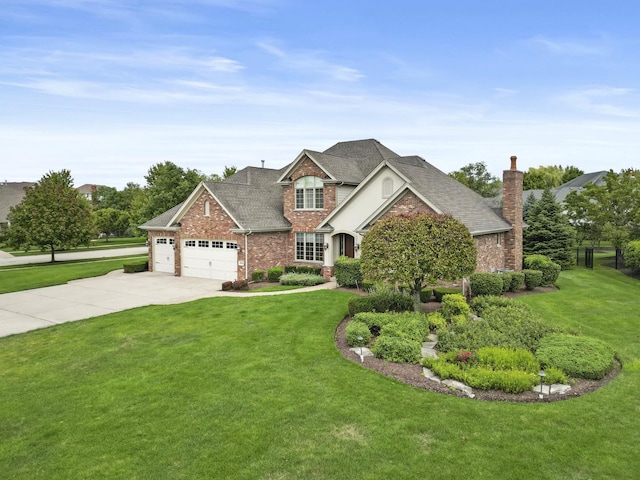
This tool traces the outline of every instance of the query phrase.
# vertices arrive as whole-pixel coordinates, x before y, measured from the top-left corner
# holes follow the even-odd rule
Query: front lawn
[[[104,239],[94,239],[90,241],[89,245],[81,245],[73,248],[56,250],[55,254],[62,253],[111,249],[128,248],[145,246],[147,239],[146,237],[116,237],[108,240]],[[0,245],[0,249],[11,254],[15,257],[37,255],[49,255],[51,250],[43,249],[36,247],[32,247],[28,250],[12,248]]]
[[[63,262],[9,266],[0,268],[0,294],[50,286],[64,284],[70,281],[85,278],[100,276],[115,270],[122,269],[124,263],[139,263],[147,259],[147,255],[132,256],[105,259],[68,261]]]
[[[637,393],[640,389],[640,349],[635,316],[630,316],[628,299],[640,286],[614,272],[576,270],[562,273],[559,293],[529,296],[524,300],[555,323],[576,326],[581,318],[590,325],[582,328],[585,334],[599,333],[622,353],[623,372],[607,386],[591,394],[563,402],[524,404],[475,401],[414,388],[390,379],[343,358],[334,345],[334,330],[347,311],[348,292],[324,291],[269,297],[220,297],[179,305],[146,307],[0,339],[0,470],[5,478],[65,478],[367,479],[464,478],[499,479],[634,479],[640,469],[637,447],[640,437]],[[601,295],[604,283],[616,283],[590,314],[579,303]]]

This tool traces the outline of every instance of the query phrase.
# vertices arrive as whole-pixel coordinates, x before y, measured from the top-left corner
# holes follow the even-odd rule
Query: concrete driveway
[[[132,274],[126,274],[119,270],[104,276],[74,281],[67,284],[0,295],[0,336],[6,336],[46,327],[66,322],[89,318],[137,307],[155,304],[172,304],[185,302],[201,298],[217,296],[221,294],[221,281],[186,277],[176,277],[167,273],[144,272]]]

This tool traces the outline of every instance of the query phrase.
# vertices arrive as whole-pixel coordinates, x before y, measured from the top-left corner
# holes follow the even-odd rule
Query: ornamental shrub
[[[595,380],[603,378],[614,366],[614,352],[608,344],[598,339],[561,334],[547,336],[541,340],[536,356],[543,368],[551,367],[561,369],[567,376]]]
[[[507,297],[487,296],[477,296],[472,299],[470,303],[470,307],[472,312],[476,314],[477,316],[482,317],[485,309],[492,307],[506,307],[512,304],[515,300],[511,299]]]
[[[377,358],[381,358],[388,361],[400,363],[418,363],[420,359],[421,355],[422,346],[421,342],[400,337],[384,336],[381,335],[376,341],[372,351]]]
[[[359,313],[364,312],[375,312],[374,305],[372,299],[368,296],[356,296],[348,299],[348,311],[350,316],[353,316]]]
[[[148,262],[142,262],[144,263],[124,264],[123,267],[124,273],[136,273],[143,272],[148,270]]]
[[[424,287],[420,292],[420,301],[423,303],[428,303],[431,299],[433,293],[433,289],[430,287]]]
[[[384,336],[388,336],[405,338],[417,341],[421,343],[428,337],[429,331],[429,323],[426,315],[416,312],[406,312],[402,313],[389,313],[392,319],[380,328],[380,337]]]
[[[362,275],[360,267],[360,259],[345,257],[347,256],[340,256],[335,262],[334,273],[338,284],[345,287],[356,287],[362,284]]]
[[[470,308],[464,296],[460,294],[448,294],[443,296],[440,312],[449,322],[455,316],[459,315],[468,316],[470,312]]]
[[[280,281],[281,285],[294,285],[309,286],[313,286],[321,284],[325,282],[323,277],[316,275],[308,273],[288,273],[290,274],[285,274],[280,277]]]
[[[526,256],[524,259],[524,265],[526,269],[534,270],[538,270],[542,272],[542,278],[541,285],[546,286],[553,285],[558,278],[560,273],[561,267],[559,264],[553,262],[549,257],[539,254]]]
[[[229,281],[226,281],[222,283],[222,291],[231,291],[233,288],[233,282]]]
[[[255,270],[254,272],[253,270],[251,277],[253,282],[260,282],[264,280],[264,274],[265,274],[264,270]]]
[[[396,319],[396,314],[392,313],[361,312],[353,315],[353,320],[356,321],[361,322],[368,326],[373,335],[378,335],[381,329],[386,325],[395,321]]]
[[[542,284],[542,271],[526,269],[522,271],[524,275],[525,286],[527,290],[533,290]]]
[[[435,312],[428,314],[427,319],[429,323],[430,330],[435,331],[446,328],[447,324],[446,320],[440,312]]]
[[[515,292],[521,289],[524,285],[525,277],[524,273],[520,272],[511,272],[511,284],[509,290],[511,292]]]
[[[436,302],[442,302],[442,299],[444,295],[451,294],[462,294],[462,290],[458,288],[438,287],[437,287],[433,289],[434,296]]]
[[[267,274],[268,282],[275,283],[279,282],[280,278],[283,274],[283,268],[278,266],[279,267],[272,267],[268,269]]]
[[[362,286],[363,290],[367,292],[371,292],[374,288],[375,282],[370,280],[363,280],[362,282]]]
[[[499,275],[501,277],[502,281],[502,293],[507,292],[511,288],[512,278],[512,272],[504,272]]]
[[[284,267],[284,272],[285,274],[292,273],[296,273],[297,269],[297,266],[293,265],[288,265]]]
[[[541,367],[532,352],[522,348],[514,349],[499,347],[483,347],[477,351],[477,356],[479,364],[484,367],[494,370],[520,370],[526,372],[538,374],[537,373]]]
[[[625,248],[624,255],[624,263],[626,267],[631,268],[635,272],[640,271],[640,240],[636,240],[628,243]]]
[[[476,296],[479,295],[493,295],[498,296],[502,294],[503,288],[503,281],[501,275],[495,273],[477,272],[471,275],[470,280],[470,287],[472,295]]]
[[[368,326],[364,323],[359,321],[352,321],[347,325],[346,330],[346,336],[347,342],[349,346],[354,347],[366,346],[369,342],[372,336]],[[362,340],[358,340],[358,337],[362,337]]]
[[[249,290],[248,282],[246,280],[242,279],[241,280],[237,280],[232,283],[232,287],[234,291],[235,290],[245,291]]]

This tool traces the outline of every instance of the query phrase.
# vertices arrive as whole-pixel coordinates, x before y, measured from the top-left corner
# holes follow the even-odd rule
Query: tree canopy
[[[574,262],[574,254],[573,249],[575,242],[575,232],[569,221],[568,217],[563,213],[562,208],[557,202],[549,189],[545,189],[541,197],[529,210],[526,220],[529,227],[523,231],[523,255],[543,254],[564,268],[571,266]]]
[[[160,214],[185,200],[199,183],[206,178],[204,174],[194,169],[184,169],[169,161],[153,165],[149,170],[146,176],[148,200],[142,209],[141,215],[143,220],[148,220]]]
[[[578,229],[580,240],[587,239],[596,244],[603,240],[608,240],[618,247],[623,247],[627,240],[640,238],[640,170],[627,169],[617,173],[609,171],[605,177],[603,185],[586,184],[583,190],[569,193],[565,200],[567,211],[572,224]]]
[[[567,167],[551,165],[552,166],[541,166],[537,168],[531,167],[524,173],[523,186],[524,190],[544,189],[548,188],[551,189],[556,188],[565,183],[585,173],[576,167],[572,166]]]
[[[11,209],[8,217],[10,224],[7,234],[7,240],[9,244],[17,248],[28,248],[32,246],[38,246],[51,252],[51,262],[55,261],[55,251],[62,248],[66,248],[88,243],[94,232],[90,205],[86,199],[80,195],[73,185],[73,180],[68,170],[63,170],[59,172],[49,172],[40,179],[33,188],[27,190],[26,194],[21,203]]]
[[[448,174],[464,185],[468,187],[484,197],[491,198],[499,195],[502,185],[501,180],[497,177],[491,175],[487,170],[485,162],[478,162],[476,163],[471,163],[458,170]]]
[[[467,227],[449,215],[434,215],[420,214],[392,216],[376,222],[364,236],[361,245],[361,267],[364,278],[376,281],[382,281],[398,284],[408,285],[413,295],[417,294],[424,285],[440,280],[454,280],[463,278],[471,274],[476,269],[477,253],[475,243]]]

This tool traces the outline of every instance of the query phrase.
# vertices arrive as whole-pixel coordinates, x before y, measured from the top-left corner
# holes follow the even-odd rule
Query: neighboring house
[[[77,191],[85,198],[92,204],[92,200],[93,194],[99,187],[103,187],[103,185],[88,184],[84,184],[81,186],[76,188]]]
[[[551,192],[554,196],[556,201],[561,204],[565,201],[567,195],[573,191],[581,192],[587,184],[592,183],[598,186],[606,184],[605,178],[608,172],[606,171],[600,171],[583,174],[551,190]],[[533,195],[536,200],[540,199],[544,190],[542,189],[535,189],[531,190],[523,190],[523,200],[525,203],[529,195]],[[494,198],[488,199],[488,202],[492,205],[500,205],[502,201],[502,194],[501,194]]]
[[[325,278],[332,277],[335,260],[340,256],[359,257],[359,249],[364,233],[378,220],[387,216],[408,213],[448,213],[468,226],[478,248],[478,271],[520,270],[522,261],[522,173],[516,169],[516,157],[511,158],[511,169],[504,172],[505,205],[499,213],[489,207],[480,196],[417,156],[401,157],[374,139],[338,143],[324,152],[303,150],[292,163],[279,170],[247,167],[221,182],[202,182],[185,201],[141,226],[149,235],[150,269],[180,275],[230,280],[250,278],[253,271],[288,265],[321,265]]]
[[[0,183],[0,232],[8,227],[9,223],[7,218],[10,212],[10,208],[21,203],[26,193],[26,189],[33,187],[36,183],[28,182],[6,182]]]

